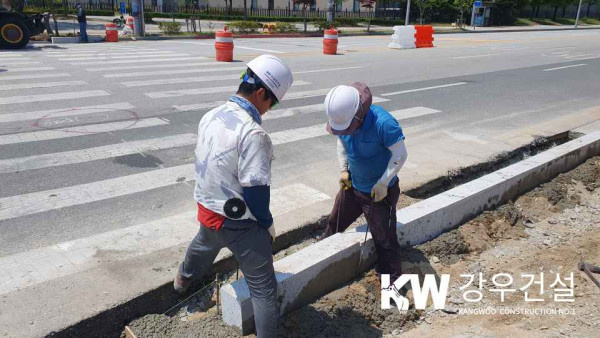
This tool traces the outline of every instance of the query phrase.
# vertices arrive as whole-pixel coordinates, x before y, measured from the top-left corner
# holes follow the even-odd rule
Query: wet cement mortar
[[[403,249],[403,273],[438,273],[433,266],[447,266],[495,250],[498,243],[511,240],[530,241],[532,245],[547,247],[557,244],[560,239],[553,239],[548,233],[537,228],[538,223],[543,221],[547,224],[565,224],[576,218],[582,203],[581,195],[585,193],[596,193],[600,183],[600,157],[595,157],[570,172],[561,174],[553,180],[494,210],[485,212],[458,228],[448,232],[429,242],[410,248]],[[405,312],[380,310],[380,280],[373,269],[357,279],[322,297],[313,303],[283,317],[280,322],[279,337],[370,337],[393,336],[409,332],[421,323],[428,322],[432,310],[416,310],[412,308]],[[128,325],[138,337],[238,337],[237,332],[223,323],[215,306],[216,287],[212,286],[184,302],[169,315],[151,314],[133,321]],[[295,245],[276,254],[275,259],[279,259],[315,242],[321,233],[317,232]],[[397,207],[403,207],[419,201],[403,195]],[[223,277],[227,281],[233,281],[236,277],[234,271]],[[592,214],[600,216],[600,207],[594,204]],[[474,270],[481,269],[475,261],[471,266]],[[364,223],[363,218],[356,221],[354,226]],[[457,300],[452,304],[463,304]],[[411,300],[411,290],[407,296]]]

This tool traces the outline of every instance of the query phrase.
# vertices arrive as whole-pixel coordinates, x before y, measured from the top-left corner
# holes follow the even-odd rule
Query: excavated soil
[[[380,309],[380,282],[374,271],[368,272],[359,279],[332,292],[309,305],[281,319],[280,337],[393,337],[401,334],[415,337],[471,335],[488,336],[595,336],[600,328],[600,311],[596,305],[600,295],[600,290],[576,269],[581,256],[588,262],[600,265],[600,158],[595,157],[573,170],[492,211],[487,211],[459,228],[443,234],[427,243],[403,251],[403,269],[404,273],[433,274],[451,274],[451,282],[446,311],[409,309],[405,312]],[[459,274],[483,272],[490,277],[492,273],[507,272],[517,276],[521,273],[537,273],[541,271],[565,274],[573,272],[575,276],[575,302],[562,306],[576,308],[579,316],[496,316],[458,315],[458,309],[468,306],[457,293],[462,282]],[[209,309],[183,307],[175,316],[151,315],[135,320],[129,324],[138,337],[227,337],[236,336],[235,332],[223,324],[211,302],[204,301],[204,307]],[[486,306],[503,306],[488,292],[482,304]],[[309,239],[288,249],[292,252],[312,243],[315,239]],[[418,201],[404,196],[398,204],[405,206]],[[508,304],[520,304],[517,299],[509,299]],[[407,298],[413,297],[408,290]]]

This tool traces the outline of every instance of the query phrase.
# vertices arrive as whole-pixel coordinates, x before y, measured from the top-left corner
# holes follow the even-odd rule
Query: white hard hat
[[[274,94],[278,101],[281,101],[293,82],[293,77],[290,69],[283,61],[275,56],[266,54],[258,57],[250,61],[247,65],[254,73],[271,91]]]
[[[358,90],[352,86],[339,85],[330,90],[325,99],[325,112],[329,119],[329,124],[331,128],[339,131],[346,130],[350,125],[359,108],[360,102],[360,96]]]

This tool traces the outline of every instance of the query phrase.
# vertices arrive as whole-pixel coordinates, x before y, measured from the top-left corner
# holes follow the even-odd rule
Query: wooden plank
[[[126,338],[137,338],[137,337],[130,328],[129,326],[125,326],[125,334]]]

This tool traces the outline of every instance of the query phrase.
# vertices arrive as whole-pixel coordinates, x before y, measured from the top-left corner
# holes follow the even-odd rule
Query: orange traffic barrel
[[[233,51],[234,47],[233,40],[233,34],[231,31],[227,31],[228,27],[226,25],[222,31],[217,31],[216,34],[215,41],[216,59],[217,61],[230,62],[233,60]]]
[[[106,41],[109,42],[118,42],[118,29],[116,24],[112,23],[107,23],[105,24],[106,34]]]
[[[326,54],[333,55],[337,54],[338,38],[338,31],[332,27],[328,30],[325,30],[324,34],[323,45],[323,53]]]

